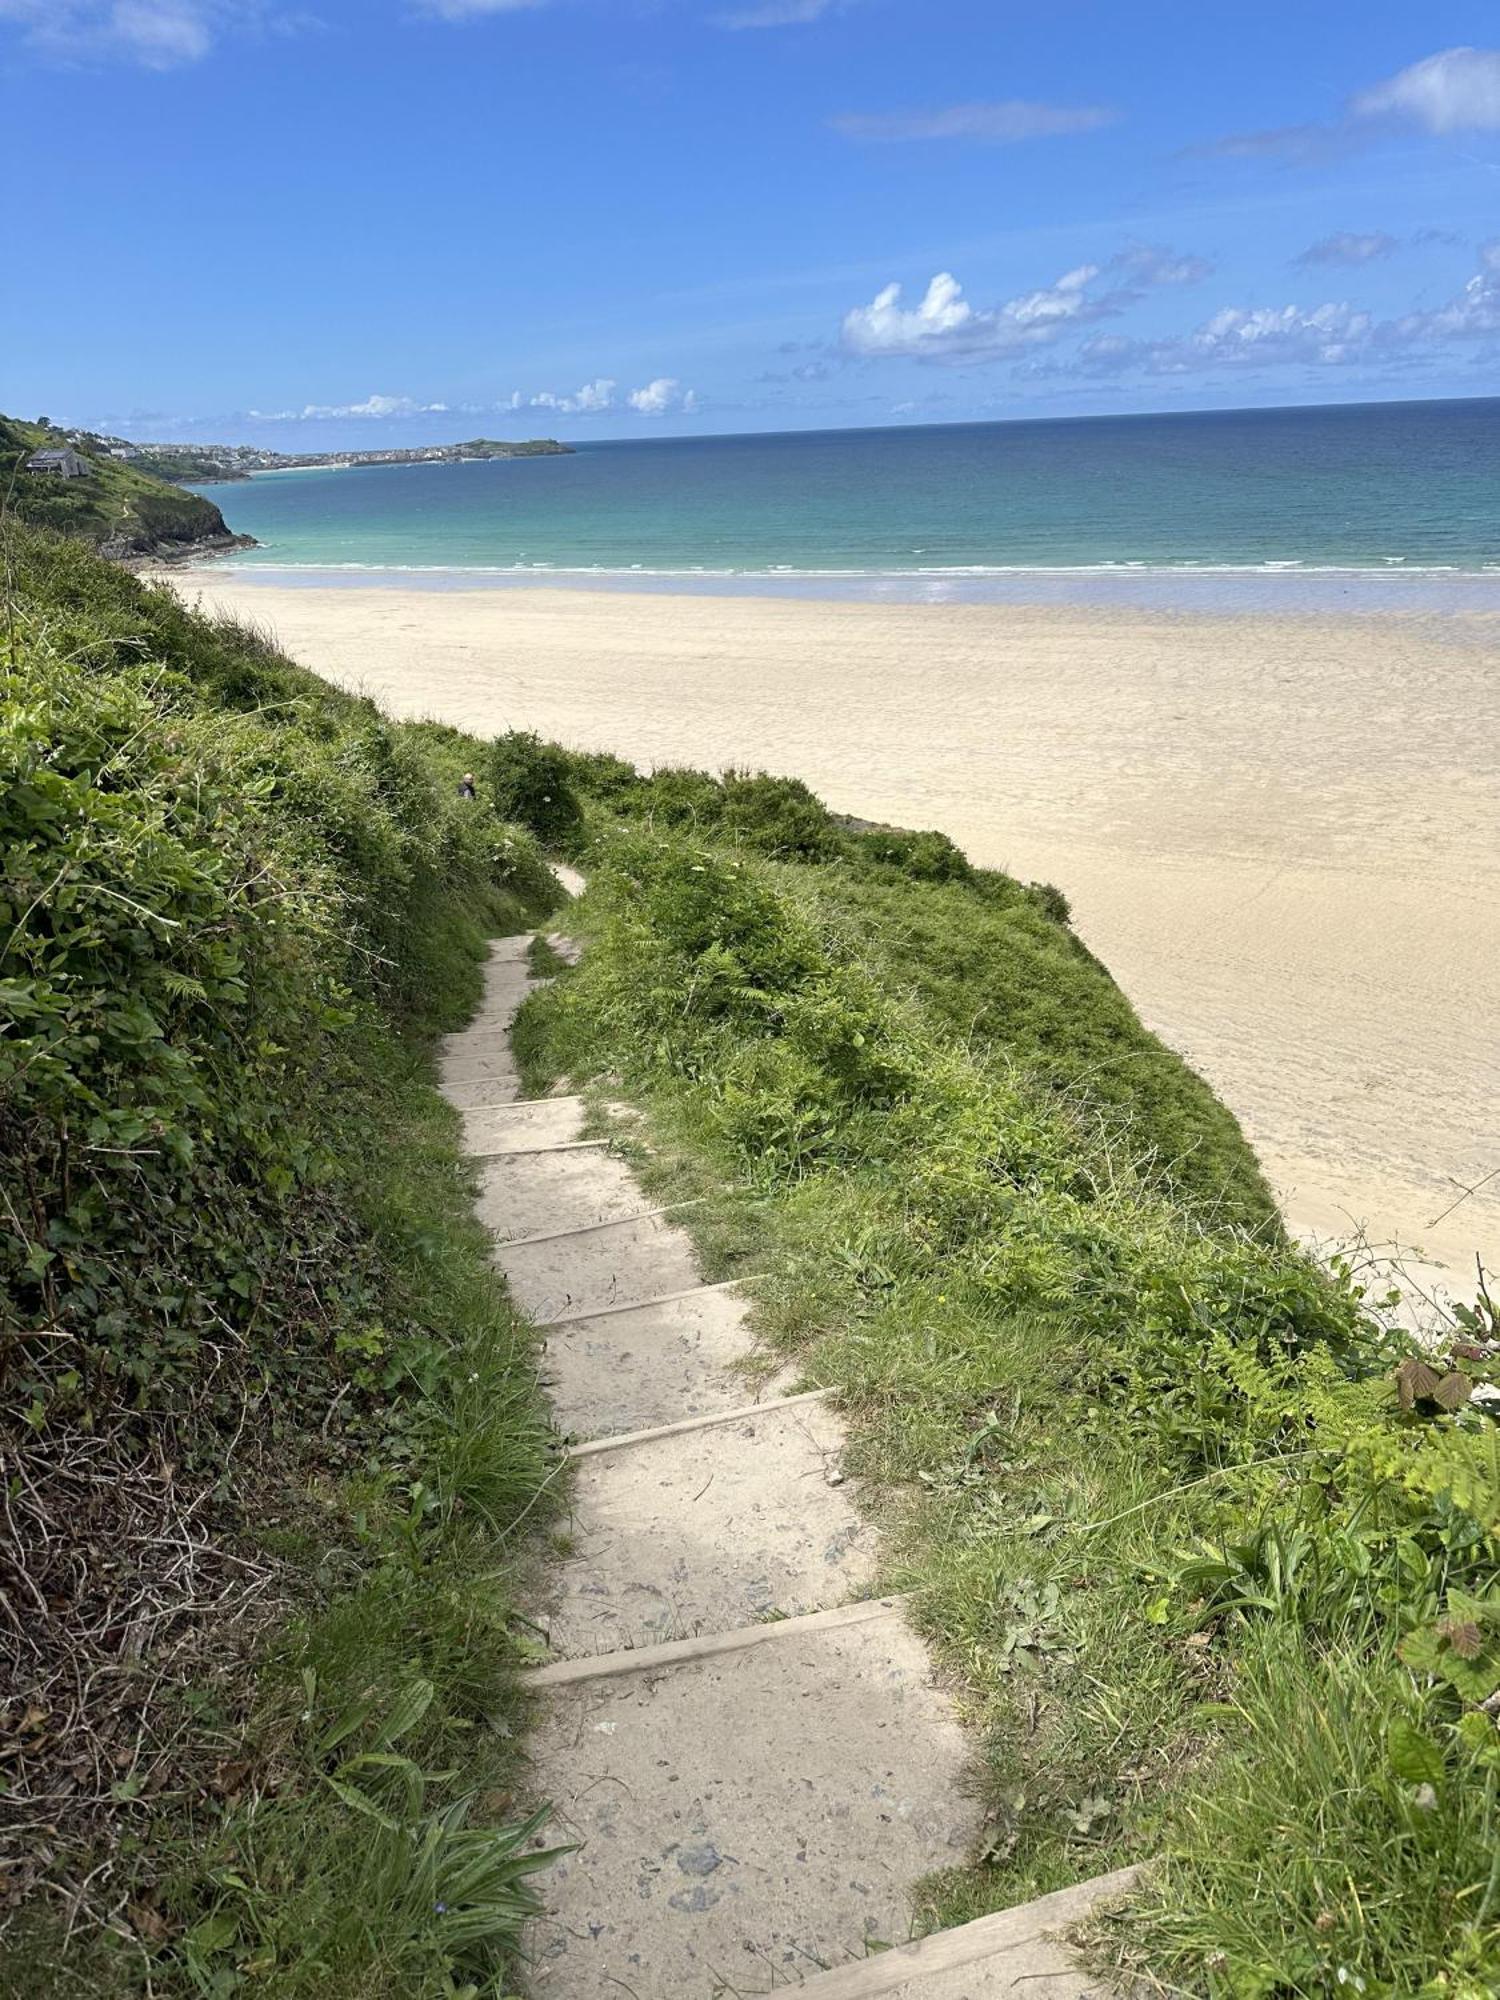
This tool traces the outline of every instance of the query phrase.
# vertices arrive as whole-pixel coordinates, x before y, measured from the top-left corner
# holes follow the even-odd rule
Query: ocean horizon
[[[1487,399],[586,443],[559,457],[280,472],[210,489],[234,529],[259,543],[229,559],[238,571],[274,571],[280,581],[389,578],[436,588],[537,581],[662,589],[760,591],[921,601],[1095,600],[1347,608],[1500,608],[1500,399]]]

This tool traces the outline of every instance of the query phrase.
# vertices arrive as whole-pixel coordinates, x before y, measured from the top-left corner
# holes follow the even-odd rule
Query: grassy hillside
[[[997,871],[976,869],[943,834],[844,825],[798,782],[730,771],[722,780],[701,772],[666,769],[644,779],[616,760],[583,758],[544,767],[540,784],[560,802],[571,784],[597,826],[615,818],[727,840],[778,865],[777,883],[820,936],[891,991],[914,999],[932,1023],[955,1037],[1025,1062],[1034,1081],[1132,1148],[1138,1172],[1195,1209],[1277,1237],[1280,1221],[1257,1162],[1230,1112],[1177,1055],[1144,1029],[1122,991],[1071,930],[1065,898],[1053,887],[1020,883]],[[556,802],[547,828],[553,838],[581,838]],[[535,797],[516,779],[511,796],[518,813],[535,813]]]
[[[1071,931],[1059,892],[973,868],[943,835],[841,824],[795,780],[633,768],[511,735],[487,746],[436,725],[399,725],[287,662],[251,630],[206,621],[66,539],[0,526],[0,1277],[0,1498],[1,1995],[500,2000],[528,1895],[513,1764],[517,1531],[540,1516],[558,1471],[529,1345],[493,1272],[427,1052],[477,995],[485,934],[530,921],[553,897],[541,844],[584,857],[584,964],[527,1004],[517,1040],[534,1087],[567,1072],[648,1107],[643,1178],[693,1222],[711,1279],[754,1270],[763,1332],[842,1400],[888,1561],[982,1732],[986,1849],[923,1890],[923,1915],[951,1922],[1133,1858],[1164,1863],[1101,1948],[1171,1992],[1223,2000],[1489,2000],[1500,1987],[1500,1344],[1483,1302],[1443,1370],[1422,1372],[1354,1283],[1289,1246],[1234,1119],[1155,1037]]]
[[[591,887],[570,921],[589,945],[581,966],[527,1005],[519,1030],[533,1088],[563,1072],[635,1094],[652,1112],[640,1168],[662,1201],[684,1199],[711,1279],[754,1270],[761,1327],[811,1382],[835,1387],[854,1427],[855,1462],[890,1530],[887,1585],[904,1589],[984,1731],[988,1845],[980,1861],[928,1886],[925,1913],[952,1922],[1131,1860],[1164,1857],[1147,1891],[1101,1947],[1168,1993],[1222,2000],[1482,2000],[1500,1990],[1500,1395],[1495,1313],[1481,1302],[1453,1356],[1454,1380],[1407,1371],[1408,1409],[1391,1378],[1405,1351],[1355,1284],[1290,1248],[1268,1214],[1263,1183],[1227,1112],[1150,1036],[1067,932],[1057,894],[973,874],[939,836],[848,831],[796,784],[675,772],[645,781],[612,760],[563,758],[515,739],[496,748],[495,781],[523,812],[533,800],[587,852]]]
[[[229,531],[218,508],[211,502],[182,490],[134,465],[85,448],[82,453],[91,467],[89,476],[67,480],[26,472],[25,461],[33,452],[62,444],[61,435],[12,418],[0,417],[0,499],[4,512],[28,524],[68,535],[116,556],[153,554],[181,545],[228,538]]]
[[[515,1322],[473,1219],[452,1116],[431,1087],[430,1035],[463,1019],[478,992],[486,934],[523,925],[555,893],[531,837],[455,791],[482,747],[450,733],[401,727],[290,664],[250,630],[206,621],[78,546],[11,525],[0,529],[0,672],[0,1249],[3,1494],[0,1643],[1,1994],[240,1994],[373,2000],[499,1992],[526,1898],[507,1784],[512,1640],[507,1541],[547,1483],[552,1460],[526,1331]]]

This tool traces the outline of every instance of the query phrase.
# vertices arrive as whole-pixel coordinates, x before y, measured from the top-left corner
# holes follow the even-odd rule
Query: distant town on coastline
[[[531,457],[569,452],[572,448],[549,438],[512,442],[484,439],[400,450],[288,455],[251,447],[151,445],[77,428],[63,428],[42,417],[32,422],[0,415],[0,509],[32,525],[83,539],[107,556],[124,561],[174,559],[253,546],[253,537],[231,533],[217,506],[205,496],[183,488],[246,478],[259,471]]]
[[[395,465],[529,457],[570,453],[573,447],[551,438],[505,441],[481,438],[450,444],[383,449],[331,452],[285,453],[254,446],[204,446],[138,442],[80,430],[66,430],[59,435],[79,449],[132,464],[157,477],[179,484],[204,484],[244,479],[257,472],[328,467]]]

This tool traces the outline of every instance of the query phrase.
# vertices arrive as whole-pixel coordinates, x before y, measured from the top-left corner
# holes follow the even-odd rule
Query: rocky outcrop
[[[134,563],[150,561],[163,563],[188,562],[204,556],[226,553],[236,549],[258,546],[255,537],[231,532],[225,525],[220,531],[185,537],[169,535],[153,536],[137,531],[122,532],[99,544],[97,549],[101,555],[112,560]]]

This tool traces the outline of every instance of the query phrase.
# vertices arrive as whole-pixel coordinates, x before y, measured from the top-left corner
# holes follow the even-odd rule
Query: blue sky
[[[303,0],[0,0],[0,80],[9,159],[36,169],[2,224],[10,295],[0,333],[0,408],[152,438],[209,438],[311,449],[484,435],[665,435],[1152,409],[1495,393],[1500,387],[1500,41],[1493,4],[1262,0],[1253,8],[1179,0],[1054,0],[1046,9],[982,0]]]

